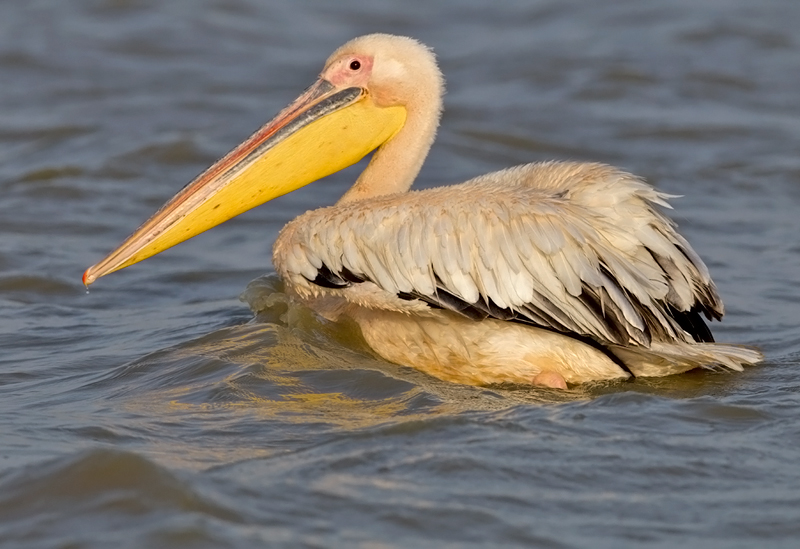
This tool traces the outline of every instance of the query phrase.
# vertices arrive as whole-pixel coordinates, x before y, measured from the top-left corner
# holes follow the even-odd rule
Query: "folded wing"
[[[375,199],[310,212],[290,224],[275,263],[282,275],[298,286],[317,287],[346,296],[358,296],[359,286],[369,281],[388,294],[407,301],[419,301],[476,319],[490,318],[527,323],[555,331],[586,336],[604,344],[649,346],[653,341],[714,341],[700,314],[709,319],[721,319],[724,309],[705,265],[658,207],[668,208],[667,197],[634,176],[602,164],[544,163],[521,166],[483,176],[463,184]]]

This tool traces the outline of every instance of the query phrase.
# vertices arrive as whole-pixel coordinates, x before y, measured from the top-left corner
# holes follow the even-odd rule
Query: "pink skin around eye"
[[[338,87],[354,86],[366,88],[371,74],[374,61],[372,57],[347,55],[349,56],[343,56],[332,63],[322,72],[321,77]],[[354,60],[360,62],[360,67],[357,71],[349,68]]]

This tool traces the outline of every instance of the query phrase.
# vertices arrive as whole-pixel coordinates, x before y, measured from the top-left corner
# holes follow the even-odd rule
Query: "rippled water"
[[[800,538],[800,299],[800,67],[800,2],[750,1],[464,2],[259,1],[32,0],[0,3],[0,545],[11,547],[164,547],[520,545],[551,547],[690,546],[794,546]],[[188,180],[244,137],[310,84],[328,53],[352,36],[375,31],[412,35],[435,47],[448,80],[447,109],[438,141],[420,178],[423,186],[453,182],[508,165],[554,158],[604,161],[637,172],[678,198],[674,217],[710,267],[728,307],[725,323],[714,327],[718,339],[758,345],[769,359],[741,374],[700,372],[670,378],[580,387],[564,392],[514,387],[476,388],[446,384],[373,357],[351,325],[323,325],[307,310],[286,306],[269,262],[271,244],[283,223],[301,211],[336,200],[356,175],[352,169],[267,205],[154,259],[103,279],[87,294],[79,281],[83,269],[106,253]],[[239,294],[263,310],[255,318]]]

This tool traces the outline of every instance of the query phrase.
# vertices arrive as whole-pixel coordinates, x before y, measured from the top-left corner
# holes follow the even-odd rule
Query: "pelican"
[[[548,162],[523,165],[484,175],[461,184],[418,191],[409,191],[434,140],[441,114],[444,82],[432,51],[414,39],[374,33],[351,40],[330,55],[317,81],[288,107],[182,189],[114,251],[84,272],[84,284],[150,257],[254,207],[350,166],[374,151],[368,166],[335,205],[307,212],[285,225],[274,244],[273,263],[288,292],[331,322],[347,316],[356,322],[369,346],[387,361],[413,367],[446,381],[479,386],[503,382],[559,388],[590,381],[677,374],[698,367],[738,369],[763,359],[758,350],[715,342],[705,322],[723,317],[723,305],[706,266],[663,211],[669,198],[639,178],[610,166],[592,163]]]

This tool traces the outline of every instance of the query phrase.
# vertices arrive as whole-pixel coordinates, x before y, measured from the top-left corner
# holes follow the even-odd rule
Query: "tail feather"
[[[695,368],[711,368],[722,367],[741,372],[744,366],[754,364],[763,360],[763,356],[758,350],[740,345],[712,343],[667,343],[653,342],[650,347],[630,347],[612,346],[611,351],[623,361],[637,377],[655,377],[682,373]]]

